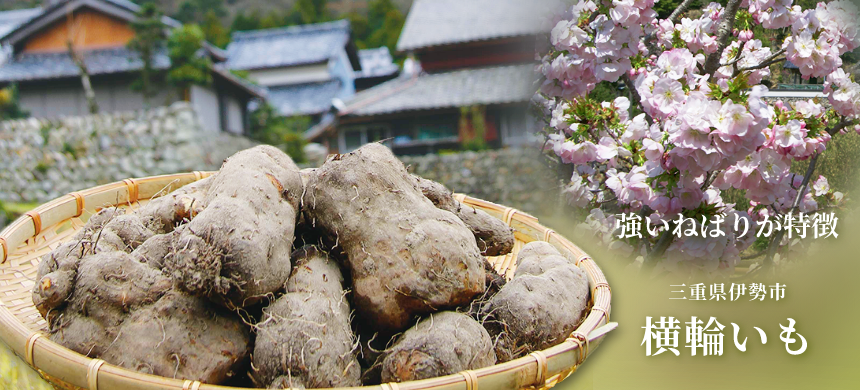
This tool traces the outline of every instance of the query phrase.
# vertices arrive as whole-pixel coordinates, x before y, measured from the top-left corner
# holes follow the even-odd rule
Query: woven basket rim
[[[130,179],[69,194],[39,206],[12,223],[0,233],[0,337],[16,354],[50,381],[65,388],[96,390],[100,388],[201,390],[212,389],[238,389],[139,373],[83,356],[50,340],[40,331],[31,329],[5,304],[3,292],[9,292],[11,283],[3,278],[15,258],[22,257],[59,240],[53,230],[70,221],[74,223],[84,212],[122,205],[132,206],[190,183],[211,176],[213,172],[195,172]],[[554,231],[539,224],[537,218],[518,210],[461,194],[455,194],[456,199],[502,220],[515,230],[517,245],[511,254],[490,259],[504,276],[511,277],[516,266],[516,255],[520,244],[538,240],[546,241],[568,255],[588,276],[591,298],[590,309],[578,328],[563,343],[509,362],[447,376],[418,381],[367,386],[353,389],[412,390],[429,389],[458,389],[497,388],[503,383],[514,383],[514,388],[548,389],[573,373],[617,324],[609,322],[611,289],[600,268],[592,258],[577,246]],[[17,305],[31,310],[32,300],[26,297],[26,302]],[[37,262],[29,267],[39,266]],[[20,278],[13,281],[20,284]]]

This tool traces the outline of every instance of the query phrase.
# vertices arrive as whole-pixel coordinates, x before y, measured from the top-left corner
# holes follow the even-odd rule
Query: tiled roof
[[[268,90],[264,87],[255,84],[234,74],[223,66],[223,64],[214,64],[210,67],[213,73],[223,78],[227,81],[247,91],[256,98],[266,99],[268,96]]]
[[[42,8],[38,7],[37,8],[23,9],[4,11],[0,12],[0,36],[4,36],[24,23],[37,16],[42,13]]]
[[[28,11],[32,12],[28,17],[18,23],[13,27],[9,28],[0,27],[0,38],[5,40],[9,39],[18,40],[20,38],[11,38],[12,33],[20,29],[25,30],[30,25],[36,23],[49,23],[57,19],[65,17],[67,11],[64,7],[71,6],[75,9],[82,7],[95,7],[96,9],[111,10],[116,10],[115,6],[122,10],[118,13],[111,11],[111,14],[124,20],[130,20],[134,19],[136,13],[140,10],[140,6],[128,0],[60,0],[48,5],[44,8],[36,8],[28,10],[16,10],[7,12],[19,12]],[[161,21],[166,25],[170,27],[178,27],[182,24],[174,19],[163,15]]]
[[[355,78],[376,77],[389,76],[399,71],[399,67],[394,63],[392,55],[387,47],[380,47],[380,48],[360,50],[358,54],[361,64],[362,71],[355,71]]]
[[[333,22],[245,32],[237,32],[232,35],[232,41],[227,48],[227,67],[236,70],[246,70],[290,66],[323,62],[333,57],[339,50],[344,48],[350,41],[350,25],[347,19]]]
[[[550,27],[542,26],[541,12],[545,11],[547,0],[415,0],[408,15],[397,46],[398,51],[402,51],[443,45],[528,35],[549,31]]]
[[[53,53],[23,53],[12,58],[0,67],[0,82],[14,82],[72,77],[78,76],[80,71],[67,52],[55,52]],[[126,48],[113,48],[81,52],[88,70],[91,75],[119,73],[139,70],[142,66],[142,62],[137,53]],[[154,57],[154,65],[156,69],[165,69],[170,67],[170,60],[165,50],[161,50]]]
[[[274,107],[284,116],[307,115],[319,114],[330,109],[332,105],[332,100],[337,97],[342,93],[342,86],[340,80],[335,79],[330,81],[322,82],[300,84],[268,88],[268,101]]]
[[[403,77],[383,83],[376,87],[360,92],[347,103],[347,107],[341,111],[341,115],[368,116],[415,110],[424,110],[459,107],[477,104],[485,105],[524,102],[529,100],[534,94],[537,88],[533,83],[535,77],[533,65],[515,65],[472,69],[433,74],[425,74],[411,78]]]

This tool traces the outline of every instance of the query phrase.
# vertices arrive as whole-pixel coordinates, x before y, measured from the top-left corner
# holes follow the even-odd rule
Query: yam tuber
[[[466,303],[485,290],[485,273],[481,256],[472,234],[462,221],[453,214],[435,207],[422,193],[401,162],[384,145],[373,143],[364,146],[350,153],[334,157],[309,175],[303,198],[303,211],[307,223],[325,233],[345,254],[353,283],[355,308],[363,318],[370,321],[381,331],[394,332],[407,328],[413,317]]]
[[[338,265],[325,254],[310,245],[297,251],[293,258],[296,264],[287,285],[287,292],[264,310],[262,321],[257,327],[257,336],[253,356],[254,376],[258,384],[273,388],[315,388],[359,386],[360,368],[354,352],[353,334],[350,325],[350,312],[343,287],[343,278]]]
[[[291,267],[289,258],[293,242],[302,184],[298,168],[286,154],[271,146],[258,146],[238,153],[227,159],[219,172],[213,177],[203,200],[205,208],[188,223],[176,237],[172,254],[164,259],[164,267],[183,288],[195,295],[205,296],[230,308],[240,308],[255,304],[266,296],[282,289],[287,281]]]
[[[485,212],[459,202],[453,197],[453,193],[442,184],[412,175],[425,196],[439,208],[453,213],[462,220],[474,235],[479,248],[484,256],[498,256],[510,253],[513,248],[515,239],[513,234],[513,230],[502,221],[489,215]]]
[[[117,213],[117,209],[108,209],[96,214],[70,242],[61,246],[45,257],[39,267],[38,282],[33,291],[33,302],[49,323],[50,338],[63,346],[90,357],[99,358],[122,367],[146,373],[220,384],[246,361],[249,351],[250,334],[238,316],[221,310],[203,299],[191,296],[177,289],[171,279],[155,268],[136,260],[137,256],[127,252],[145,250],[148,242],[160,239],[145,228],[136,214],[111,217]]]
[[[556,249],[546,242],[533,242],[524,246],[518,257],[517,269],[513,278],[495,295],[486,302],[481,310],[481,318],[491,335],[498,340],[495,346],[497,355],[500,361],[509,361],[531,351],[544,349],[562,342],[573,332],[580,321],[586,308],[589,294],[588,280],[584,272],[561,255]]]
[[[205,197],[213,178],[211,176],[182,187],[165,195],[152,199],[137,211],[147,226],[154,232],[158,234],[171,233],[174,228],[191,220],[205,208]]]
[[[447,311],[433,314],[405,332],[391,349],[386,351],[382,366],[382,383],[418,380],[453,374],[467,370],[472,370],[494,365],[497,361],[489,333],[477,322],[465,314]]]

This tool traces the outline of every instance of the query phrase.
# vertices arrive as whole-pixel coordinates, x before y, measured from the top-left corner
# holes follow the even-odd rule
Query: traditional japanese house
[[[352,39],[350,24],[346,19],[332,22],[234,33],[226,51],[228,59],[226,65],[229,69],[247,72],[248,78],[268,90],[268,101],[282,116],[310,116],[313,123],[318,123],[323,114],[330,110],[334,99],[347,100],[355,94],[355,73],[363,71],[358,51]]]
[[[200,54],[208,56],[214,65],[210,68],[213,82],[207,86],[193,86],[187,91],[177,91],[164,85],[158,88],[158,95],[146,101],[141,93],[133,91],[131,86],[138,77],[143,64],[138,54],[125,46],[136,34],[129,24],[137,18],[139,6],[127,0],[53,0],[45,3],[42,8],[21,18],[18,23],[2,32],[0,42],[11,50],[10,56],[0,67],[0,86],[16,84],[19,91],[20,105],[33,116],[46,118],[87,114],[89,109],[81,79],[81,70],[69,51],[69,43],[85,63],[100,111],[110,112],[136,110],[150,106],[160,106],[187,99],[195,109],[205,129],[212,131],[226,131],[238,134],[247,132],[249,123],[247,109],[249,100],[265,97],[265,92],[233,75],[220,63],[227,59],[223,51],[206,44]],[[154,68],[162,70],[171,67],[166,48],[161,48],[154,54]],[[162,21],[166,30],[182,26],[176,21],[165,16]]]
[[[400,72],[399,66],[395,63],[390,51],[387,47],[379,47],[381,48],[359,50],[359,54],[358,52],[361,65],[361,70],[355,72],[355,89],[359,92],[363,90],[371,88],[382,83],[396,78]]]
[[[414,154],[461,149],[467,141],[493,147],[523,144],[533,138],[526,133],[526,106],[536,89],[534,83],[534,64],[536,35],[542,31],[537,12],[541,7],[532,2],[516,0],[415,0],[408,15],[397,47],[398,51],[411,57],[399,77],[358,93],[335,111],[336,119],[323,123],[307,131],[306,138],[325,145],[333,152],[348,152],[366,143],[384,140],[397,154]]]

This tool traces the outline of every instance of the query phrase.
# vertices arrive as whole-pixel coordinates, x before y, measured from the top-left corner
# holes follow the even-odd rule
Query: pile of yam
[[[441,184],[412,175],[386,146],[374,142],[347,154],[331,156],[320,168],[301,170],[286,154],[271,146],[259,146],[232,155],[214,175],[130,208],[106,208],[93,215],[73,238],[42,258],[32,296],[36,307],[47,321],[50,339],[83,355],[143,373],[210,384],[277,389],[348,387],[425,379],[492,366],[559,343],[580,323],[588,302],[588,283],[583,272],[548,244],[530,243],[521,251],[515,276],[508,282],[496,272],[484,256],[508,255],[514,247],[514,231],[500,220],[460,202]]]

